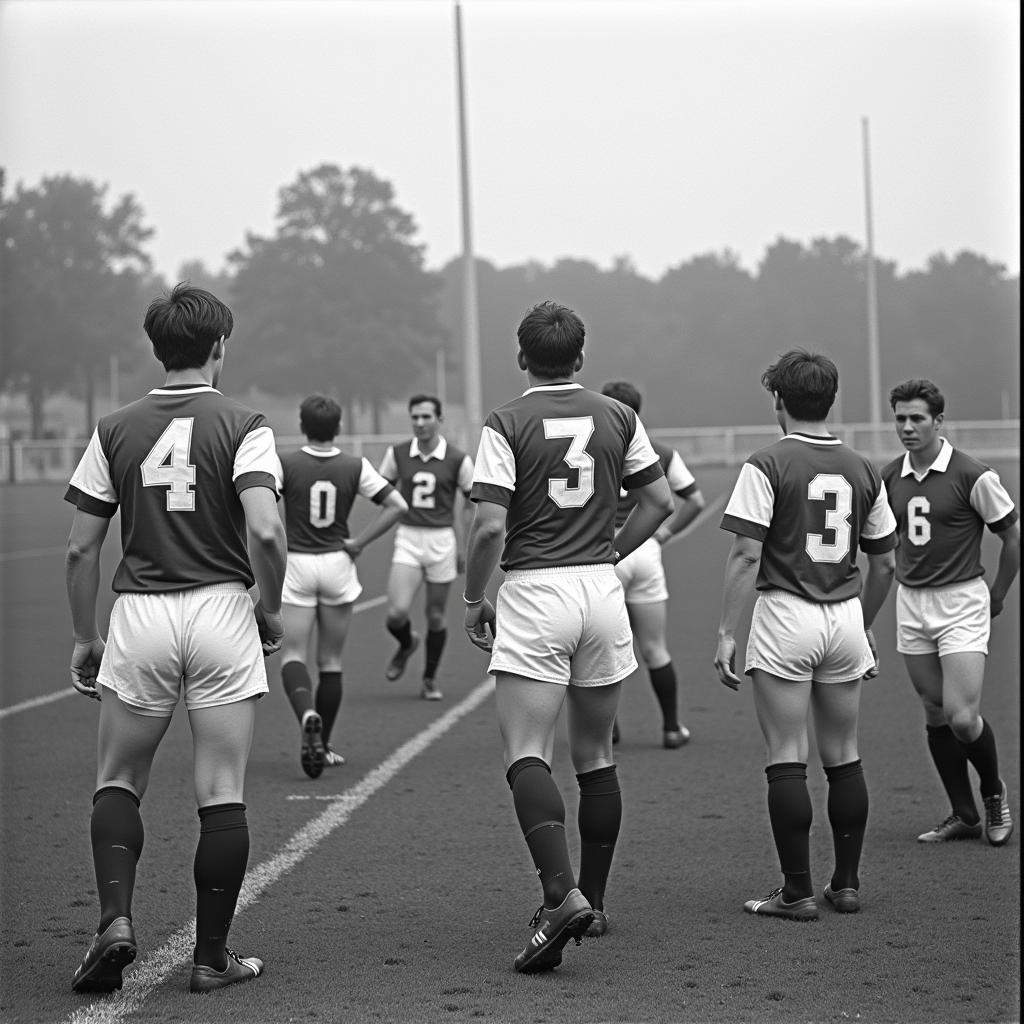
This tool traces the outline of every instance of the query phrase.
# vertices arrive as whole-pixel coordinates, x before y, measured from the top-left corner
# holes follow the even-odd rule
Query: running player
[[[656,531],[654,535],[629,556],[616,564],[616,572],[624,588],[626,605],[636,646],[646,667],[662,715],[662,744],[667,749],[677,749],[690,740],[690,732],[678,718],[676,674],[666,642],[666,620],[668,593],[661,551],[671,538],[686,528],[703,510],[705,502],[693,476],[678,453],[657,440],[651,441],[672,491],[678,497],[678,506],[674,515]],[[623,380],[605,384],[602,393],[627,405],[639,414],[641,406],[641,395],[634,385]],[[615,527],[620,528],[635,504],[635,498],[630,492],[621,491]],[[617,723],[613,739],[618,740]]]
[[[76,992],[108,992],[122,988],[122,970],[137,956],[131,901],[144,835],[140,809],[155,754],[183,693],[194,744],[194,784],[201,828],[194,863],[196,935],[189,991],[206,992],[259,977],[264,968],[260,958],[236,956],[225,944],[248,860],[249,838],[243,789],[258,700],[268,689],[263,657],[279,649],[282,633],[280,598],[286,559],[285,534],[277,510],[277,464],[273,434],[264,416],[227,399],[217,389],[233,324],[231,311],[210,293],[183,283],[149,305],[143,326],[166,373],[164,386],[101,419],[64,495],[76,507],[67,548],[66,571],[75,642],[71,663],[72,683],[81,694],[100,700],[97,781],[91,817],[92,849],[100,903],[99,928],[71,984]],[[97,628],[96,603],[102,545],[112,517],[120,508],[122,557],[112,582],[116,597],[105,646]],[[255,609],[246,590],[256,582],[261,595]]]
[[[1019,514],[995,472],[953,446],[941,434],[945,402],[942,392],[928,379],[911,379],[893,388],[890,395],[897,431],[906,453],[883,468],[883,478],[899,528],[900,546],[897,553],[897,649],[903,655],[910,679],[924,707],[928,748],[951,805],[951,814],[936,827],[918,836],[918,841],[931,843],[981,837],[982,827],[969,780],[968,761],[978,773],[985,814],[984,832],[990,845],[1005,845],[1013,830],[1005,783],[1000,776],[995,734],[979,713],[991,619],[1001,613],[1006,594],[1018,572],[1020,561]],[[1002,542],[996,575],[990,587],[984,583],[980,542],[986,525]]]
[[[472,483],[473,460],[441,436],[442,408],[439,398],[417,393],[407,403],[415,436],[408,442],[388,448],[379,467],[380,474],[398,488],[409,507],[396,530],[392,564],[387,587],[388,608],[386,626],[399,645],[385,671],[387,680],[398,680],[422,638],[411,629],[410,608],[421,583],[426,582],[425,608],[427,627],[425,657],[420,696],[426,700],[440,700],[444,696],[436,684],[437,669],[446,641],[445,610],[450,584],[462,570],[459,538],[455,528],[456,494],[463,493],[461,535],[465,536],[471,509],[467,501]]]
[[[354,561],[366,545],[389,530],[407,509],[406,501],[365,459],[344,453],[333,444],[340,426],[341,408],[334,399],[314,393],[300,404],[300,428],[309,442],[300,449],[281,457],[282,491],[287,529],[288,563],[282,596],[285,633],[281,657],[283,686],[300,725],[302,740],[300,763],[307,776],[317,778],[326,766],[340,766],[345,759],[329,744],[343,696],[342,652],[351,620],[353,604],[362,591]],[[356,539],[349,536],[348,516],[358,494],[383,507]],[[318,684],[314,693],[306,659],[314,627],[317,631]]]
[[[561,963],[563,945],[589,931],[602,935],[608,924],[602,902],[621,820],[622,802],[610,739],[622,681],[637,668],[623,592],[612,565],[644,542],[673,510],[672,496],[658,459],[636,414],[626,406],[585,389],[572,380],[583,363],[584,325],[574,311],[550,301],[535,306],[520,323],[518,363],[531,385],[522,396],[489,413],[482,432],[471,494],[476,506],[467,559],[465,628],[474,645],[491,652],[489,671],[496,676],[496,699],[506,772],[517,816],[543,888],[543,903],[530,925],[536,930],[513,964],[523,974],[550,970]],[[571,756],[579,785],[580,872],[578,886],[569,860],[563,799],[550,771],[557,717],[567,701]],[[615,522],[620,487],[635,493],[638,504],[617,533]],[[496,613],[484,590],[499,559],[506,576],[498,594]]]
[[[827,812],[832,831],[835,863],[824,897],[841,914],[860,910],[859,864],[868,811],[868,793],[858,749],[857,729],[862,679],[877,675],[875,645],[869,629],[888,592],[894,570],[895,524],[879,474],[872,464],[830,434],[825,421],[839,388],[836,366],[825,356],[792,349],[764,372],[761,383],[772,394],[783,439],[751,456],[742,467],[720,525],[736,535],[727,562],[715,665],[721,683],[737,691],[741,682],[734,669],[735,630],[756,574],[757,599],[748,637],[745,672],[751,676],[756,714],[767,745],[768,813],[785,883],[764,898],[747,901],[744,909],[753,914],[807,921],[819,917],[810,875],[809,842],[812,808],[807,788],[808,712],[813,712],[818,751],[828,782]],[[868,557],[863,585],[857,562],[858,546]]]

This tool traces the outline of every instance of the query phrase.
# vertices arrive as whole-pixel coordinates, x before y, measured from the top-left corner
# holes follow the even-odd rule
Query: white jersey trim
[[[237,480],[241,475],[254,472],[267,474],[273,477],[278,493],[283,485],[280,460],[277,455],[273,432],[269,426],[262,426],[247,433],[235,454],[233,469],[232,480]]]
[[[492,428],[483,426],[471,483],[495,485],[511,492],[515,492],[516,478],[515,456],[506,438]]]
[[[888,496],[884,483],[881,483],[879,492],[872,506],[861,534],[861,540],[875,540],[885,538],[896,532],[898,525],[888,500]]]
[[[111,478],[108,460],[102,448],[98,434],[98,430],[94,430],[89,443],[70,481],[70,485],[94,498],[110,504],[118,504],[119,499]]]
[[[1015,508],[1014,504],[995,471],[990,469],[980,475],[972,488],[970,495],[970,505],[986,524],[995,523],[1009,515]]]
[[[673,450],[665,475],[673,492],[677,493],[691,486],[697,481],[677,451]]]
[[[317,449],[306,445],[301,447],[301,451],[312,456],[320,458],[329,458],[341,454],[341,450],[337,447],[333,447],[329,449]]]
[[[903,477],[913,475],[918,482],[922,481],[930,471],[945,472],[948,468],[953,452],[953,446],[946,438],[942,438],[939,451],[936,457],[929,466],[919,473],[913,467],[909,452],[904,453],[900,476]]]
[[[634,432],[627,449],[623,470],[624,479],[660,461],[639,418],[635,416],[634,421],[635,425]]]
[[[753,523],[766,528],[771,525],[774,508],[774,490],[768,478],[761,470],[749,463],[744,463],[741,469],[724,514]]]
[[[362,456],[358,490],[359,494],[366,498],[371,499],[380,492],[383,488],[392,486],[372,465],[366,458]]]

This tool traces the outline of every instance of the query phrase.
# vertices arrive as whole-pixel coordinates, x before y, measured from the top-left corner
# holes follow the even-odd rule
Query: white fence
[[[752,452],[777,440],[780,435],[778,427],[737,426],[698,428],[651,428],[650,434],[677,449],[690,466],[737,466]],[[0,445],[0,482],[68,481],[89,439],[69,438],[59,440],[6,442]],[[982,460],[1020,459],[1020,420],[945,422],[944,432],[953,444]],[[830,428],[850,446],[879,462],[886,461],[902,452],[893,425],[835,424]],[[367,457],[374,465],[378,464],[388,446],[408,438],[408,434],[340,436],[337,443],[346,451]],[[279,448],[290,451],[305,443],[301,436],[278,437]]]

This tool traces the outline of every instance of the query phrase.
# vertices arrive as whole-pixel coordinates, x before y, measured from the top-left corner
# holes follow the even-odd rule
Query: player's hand
[[[990,617],[993,618],[997,617],[1002,611],[1004,607],[1004,600],[990,595]]]
[[[75,642],[70,667],[72,685],[79,693],[96,700],[101,700],[96,680],[105,647],[104,641],[97,637],[85,643]]]
[[[465,628],[470,641],[479,648],[488,652],[492,650],[495,632],[494,628],[496,616],[495,609],[486,596],[480,605],[467,606],[465,610]]]
[[[874,662],[873,666],[864,673],[862,679],[871,679],[877,677],[879,673],[879,662],[876,642],[871,629],[866,629],[865,633]]]
[[[281,612],[273,613],[267,612],[260,601],[253,607],[264,657],[268,657],[280,650],[284,632],[283,620]]]
[[[363,550],[363,546],[353,539],[349,538],[342,541],[343,547],[346,552],[353,560],[357,559]]]
[[[727,635],[719,637],[714,663],[720,682],[733,690],[738,690],[742,680],[735,674],[735,664],[736,646],[734,637]]]
[[[466,567],[466,558],[463,552],[459,551],[456,556],[457,566],[457,574],[462,575],[465,573]]]

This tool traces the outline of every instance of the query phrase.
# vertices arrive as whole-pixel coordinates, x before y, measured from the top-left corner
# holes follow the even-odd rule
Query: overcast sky
[[[605,266],[625,254],[650,278],[698,254],[732,250],[751,271],[779,235],[806,245],[816,236],[865,238],[862,118],[869,120],[876,254],[904,271],[924,267],[929,255],[971,249],[1019,274],[1019,3],[1015,0],[466,0],[462,3],[475,252],[500,266],[572,256]],[[428,267],[437,268],[461,252],[453,4],[450,0],[232,0],[8,0],[0,5],[0,163],[7,171],[7,188],[64,172],[109,184],[109,198],[134,193],[156,233],[149,247],[158,271],[173,279],[183,261],[199,258],[216,271],[249,230],[272,234],[279,188],[322,162],[365,167],[394,184],[399,205],[415,216]]]

